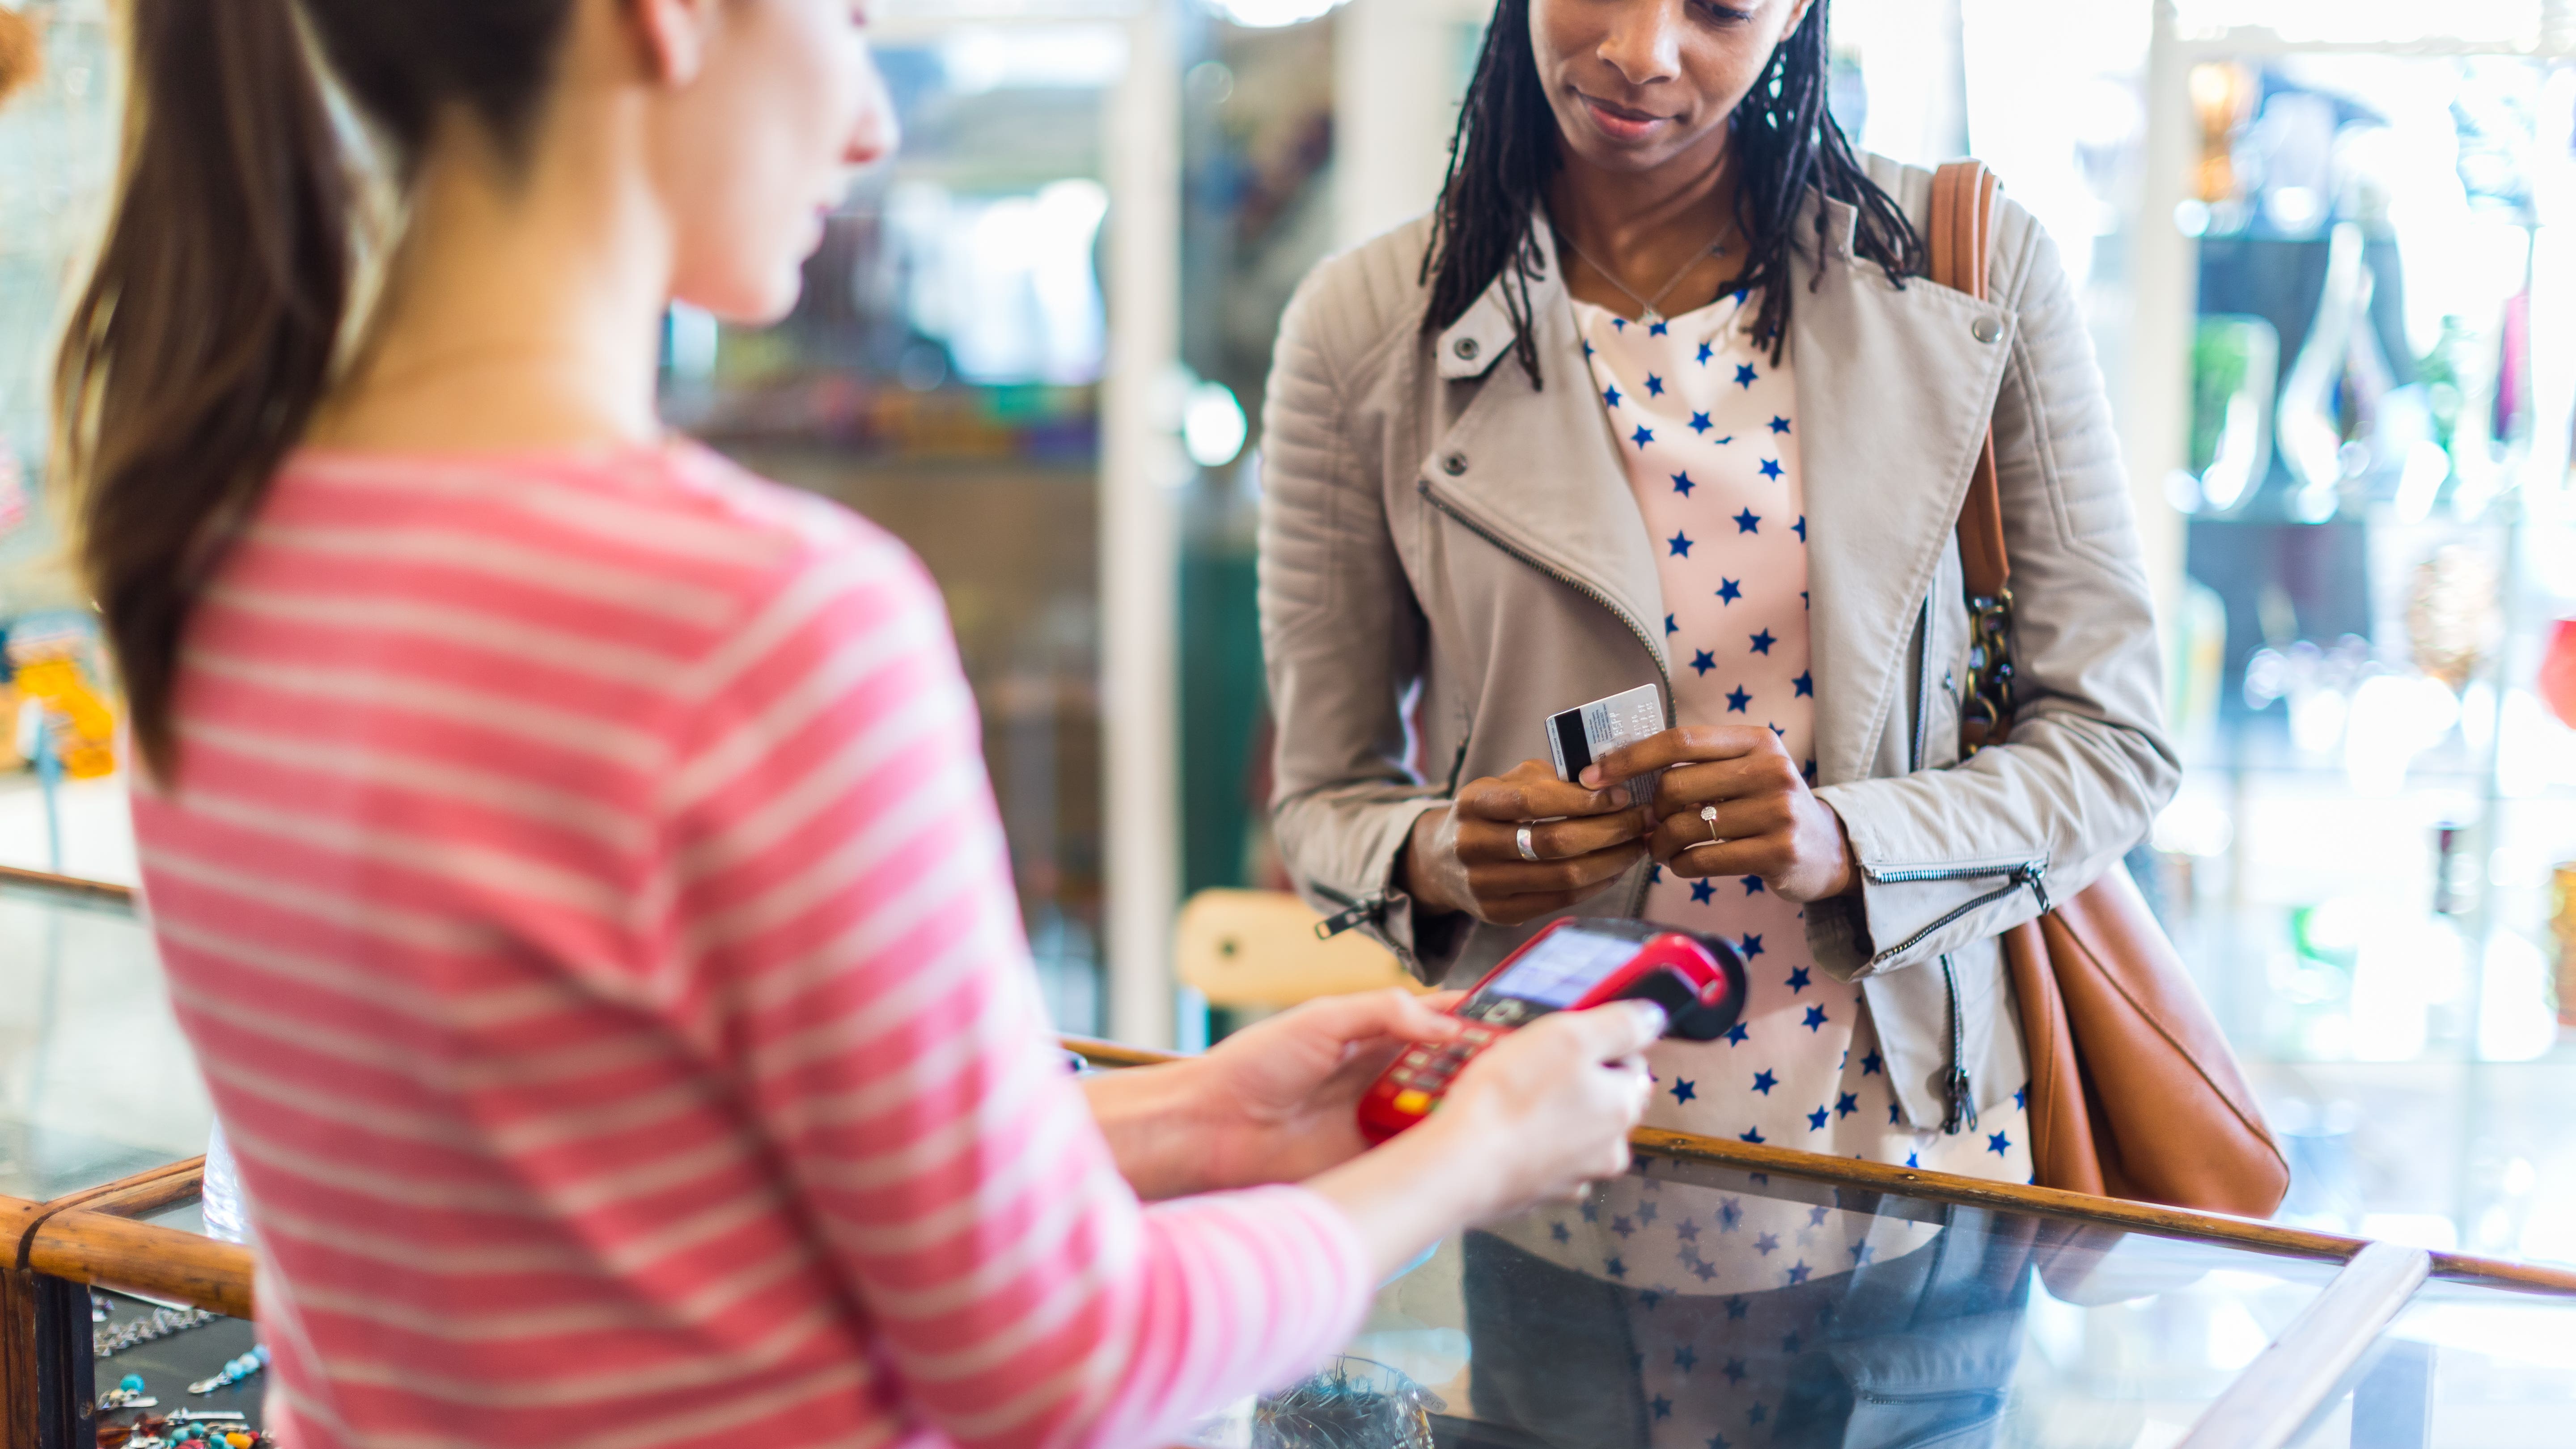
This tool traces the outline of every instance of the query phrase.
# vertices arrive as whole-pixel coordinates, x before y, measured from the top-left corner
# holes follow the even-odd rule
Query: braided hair
[[[1532,53],[1527,0],[1498,0],[1460,116],[1420,278],[1432,291],[1423,329],[1434,333],[1454,324],[1497,278],[1503,279],[1503,303],[1515,326],[1513,353],[1535,386],[1540,381],[1528,287],[1539,262],[1528,219],[1560,166],[1559,135]],[[1735,221],[1750,250],[1736,285],[1761,297],[1752,336],[1780,359],[1790,316],[1794,219],[1810,188],[1857,208],[1855,249],[1897,280],[1925,273],[1925,244],[1895,201],[1869,177],[1828,107],[1827,12],[1830,0],[1816,0],[1798,27],[1775,47],[1756,83],[1731,116],[1737,155]],[[1818,210],[1814,243],[1819,274],[1828,256],[1824,214]]]

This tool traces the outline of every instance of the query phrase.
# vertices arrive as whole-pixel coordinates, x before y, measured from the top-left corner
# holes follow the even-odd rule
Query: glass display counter
[[[2475,1258],[2256,1222],[1646,1130],[1632,1171],[1576,1201],[1450,1239],[1384,1286],[1353,1339],[1320,1374],[1281,1392],[1244,1401],[1189,1436],[1203,1449],[1751,1449],[1751,1445],[2007,1445],[2022,1449],[2413,1449],[2563,1445],[2576,1418],[2576,1270]],[[149,1445],[177,1409],[230,1432],[256,1431],[264,1372],[198,1390],[254,1344],[250,1253],[202,1235],[202,1163],[137,1142],[126,1157],[65,1158],[0,1190],[0,1404],[8,1449]],[[1067,1044],[1106,1068],[1147,1064],[1158,1054],[1074,1038]],[[156,1406],[104,1404],[131,1372]]]

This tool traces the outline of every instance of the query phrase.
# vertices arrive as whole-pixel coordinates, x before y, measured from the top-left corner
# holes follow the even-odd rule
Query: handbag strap
[[[2011,601],[2009,556],[2006,550],[1991,425],[1989,419],[1956,528],[1972,630],[1968,688],[1962,707],[1963,755],[2000,741],[2009,729],[2013,708],[2009,634]],[[1981,162],[1971,159],[1944,163],[1934,175],[1927,243],[1930,280],[1981,301],[1985,299],[1997,179]]]

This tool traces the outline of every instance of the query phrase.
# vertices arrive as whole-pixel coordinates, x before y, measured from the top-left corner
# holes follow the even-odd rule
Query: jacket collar
[[[1848,204],[1812,195],[1799,228],[1814,229],[1820,210],[1832,263],[1818,275],[1809,250],[1798,250],[1788,349],[1795,371],[1806,509],[1819,783],[1866,777],[1899,687],[1909,676],[1909,645],[1948,544],[2014,341],[2011,312],[1917,277],[1900,286],[1851,251],[1858,213]],[[1438,375],[1448,382],[1485,378],[1421,468],[1424,492],[1503,546],[1601,600],[1628,622],[1668,675],[1659,624],[1664,612],[1656,564],[1608,422],[1580,362],[1579,332],[1544,212],[1532,218],[1538,262],[1528,285],[1541,388],[1517,366],[1501,367],[1515,332],[1500,278],[1435,341]],[[1994,342],[1979,342],[1971,328],[1982,318],[1997,323]]]

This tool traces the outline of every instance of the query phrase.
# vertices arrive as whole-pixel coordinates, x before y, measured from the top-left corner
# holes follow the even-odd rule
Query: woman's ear
[[[725,0],[620,0],[633,36],[642,68],[647,78],[667,86],[685,86],[703,70]]]

